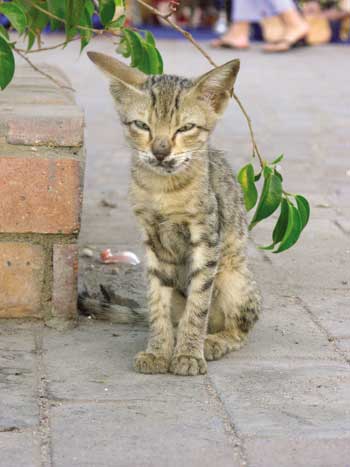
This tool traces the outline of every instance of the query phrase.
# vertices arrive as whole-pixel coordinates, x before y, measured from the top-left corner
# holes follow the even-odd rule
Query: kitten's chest
[[[190,247],[190,234],[188,226],[186,224],[176,223],[169,220],[154,225],[155,230],[158,234],[161,245],[165,249],[175,257],[184,257],[188,251]]]
[[[168,197],[164,196],[159,198],[153,197],[145,197],[137,202],[134,209],[137,216],[146,229],[148,235],[154,236],[160,244],[165,249],[174,256],[183,256],[189,248],[190,242],[190,234],[188,226],[192,213],[196,208],[191,202],[184,202],[180,199],[176,199],[176,197]]]

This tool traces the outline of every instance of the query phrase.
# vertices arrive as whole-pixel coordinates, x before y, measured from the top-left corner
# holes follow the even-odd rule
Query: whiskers
[[[176,175],[193,168],[197,171],[207,170],[207,163],[203,165],[196,163],[200,161],[202,162],[208,159],[203,155],[208,152],[206,148],[194,149],[171,154],[162,161],[158,161],[150,151],[145,151],[135,147],[133,147],[136,157],[136,162],[137,164],[155,172],[161,175]],[[195,167],[192,167],[194,163]]]

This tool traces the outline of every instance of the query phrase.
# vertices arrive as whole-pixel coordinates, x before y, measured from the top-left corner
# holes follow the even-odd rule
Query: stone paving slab
[[[146,343],[147,331],[120,325],[106,324],[90,320],[83,320],[77,329],[67,332],[63,335],[49,330],[45,332],[44,348],[45,352],[44,358],[47,369],[48,389],[50,397],[54,400],[92,400],[135,401],[140,400],[158,402],[172,402],[207,401],[208,397],[202,378],[195,378],[175,377],[171,375],[157,375],[151,376],[139,374],[133,371],[132,366],[133,359],[136,353],[144,349]]]
[[[38,445],[36,443],[31,432],[0,432],[0,467],[38,467],[40,461]]]
[[[330,343],[326,334],[315,323],[310,316],[305,316],[305,312],[296,298],[271,295],[264,293],[264,308],[258,324],[254,329],[248,342],[241,350],[227,357],[227,365],[233,366],[238,362],[247,360],[254,361],[277,360],[275,361],[289,360],[295,363],[301,360],[337,360],[342,361],[342,357],[338,355],[334,351],[334,346]]]
[[[350,467],[350,438],[320,438],[316,439],[304,438],[275,439],[263,438],[259,438],[247,439],[245,443],[250,467],[269,467],[273,466],[284,467]]]
[[[0,356],[0,431],[5,429],[29,427],[38,423],[38,411],[36,395],[36,387],[35,358],[31,353],[22,351],[6,351],[2,350]]]
[[[303,299],[309,308],[314,314],[319,322],[328,332],[332,337],[339,338],[350,338],[350,292],[339,290],[338,291],[326,295],[328,296],[303,297]]]
[[[310,361],[275,361],[263,360],[251,363],[236,361],[234,365],[227,365],[227,361],[221,360],[214,364],[210,377],[234,423],[240,436],[265,436],[291,438],[297,434],[305,438],[340,437],[346,437],[350,440],[350,394],[349,390],[350,378],[349,367],[346,363]]]
[[[34,333],[37,327],[34,323],[4,320],[0,324],[0,435],[3,430],[10,430],[35,426],[38,422],[38,411],[36,393],[36,362],[34,352],[35,348],[34,337]]]
[[[7,320],[3,319],[5,320],[1,320],[0,333],[0,351],[7,350],[33,352],[35,348],[34,332],[38,327],[32,322],[17,320]]]
[[[240,465],[230,440],[226,435],[224,423],[208,401],[200,401],[196,397],[185,402],[179,397],[171,402],[167,401],[147,400],[131,401],[123,404],[103,403],[93,406],[86,404],[71,404],[54,407],[51,412],[53,448],[53,464],[63,467],[107,466],[112,467],[119,465],[125,467],[146,467],[211,466],[234,467]],[[76,435],[83,432],[82,436]]]

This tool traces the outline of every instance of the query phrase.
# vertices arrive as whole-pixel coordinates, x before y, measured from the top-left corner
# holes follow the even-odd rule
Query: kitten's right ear
[[[130,67],[118,60],[110,56],[101,53],[89,51],[87,54],[91,61],[95,63],[99,69],[103,71],[110,79],[111,83],[110,87],[113,96],[118,102],[122,94],[128,91],[129,95],[135,93],[139,96],[144,94],[140,89],[140,87],[147,79],[147,75],[135,68]]]

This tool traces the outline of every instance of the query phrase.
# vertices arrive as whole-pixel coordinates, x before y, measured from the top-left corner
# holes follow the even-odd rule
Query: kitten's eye
[[[195,127],[196,125],[192,123],[189,123],[181,127],[176,131],[178,132],[185,132],[189,131]]]
[[[133,121],[133,122],[137,128],[147,131],[151,131],[150,130],[149,126],[145,123],[141,121],[137,120]]]

